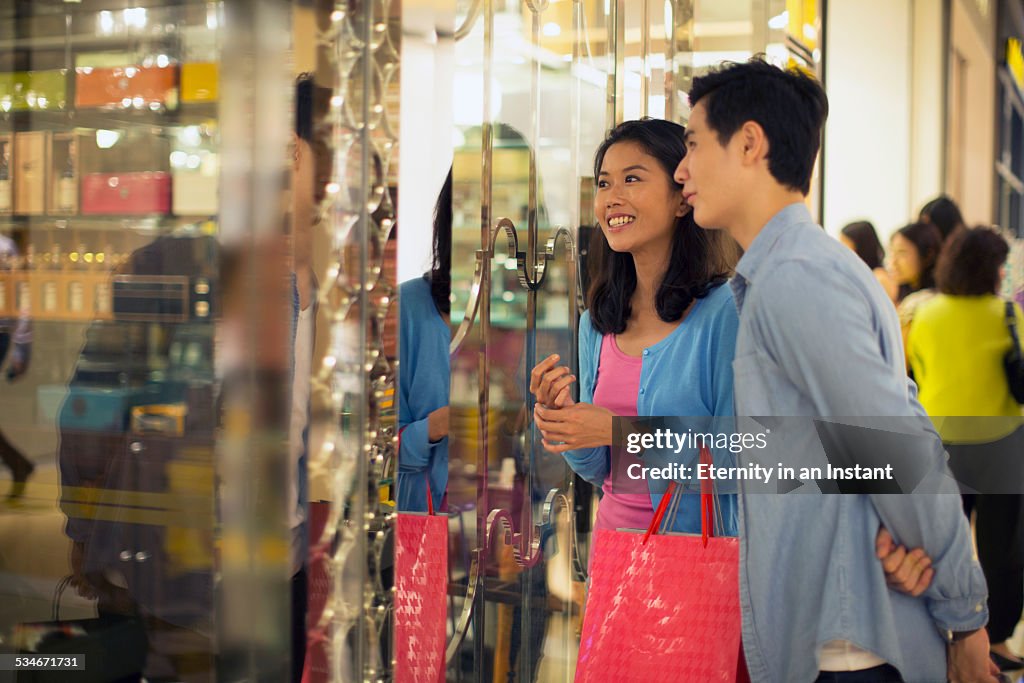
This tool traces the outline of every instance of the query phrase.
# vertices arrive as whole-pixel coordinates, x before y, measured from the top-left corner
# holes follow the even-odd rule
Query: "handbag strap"
[[[73,575],[69,574],[62,578],[55,587],[54,595],[52,603],[51,619],[54,623],[60,621],[60,604],[62,596],[67,587],[73,579]]]
[[[712,481],[708,479],[701,479],[701,534],[703,546],[707,547],[708,539],[715,536],[714,532],[716,507],[714,503],[714,486]],[[678,508],[680,496],[676,495],[677,485],[676,481],[671,481],[662,497],[642,540],[642,545],[646,544],[650,536],[662,527],[667,512],[671,506],[673,512],[671,516],[674,517],[674,511]],[[712,457],[710,451],[706,445],[702,445],[700,451],[700,464],[712,465]]]
[[[1005,318],[1006,326],[1010,334],[1014,347],[1019,355],[1020,351],[1020,344],[1017,329],[1016,313],[1013,301],[1005,301]]]

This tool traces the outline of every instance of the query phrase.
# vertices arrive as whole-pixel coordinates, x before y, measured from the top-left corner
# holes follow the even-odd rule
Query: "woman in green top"
[[[954,232],[945,246],[935,271],[939,293],[916,312],[907,338],[909,360],[920,389],[919,398],[948,447],[954,472],[960,481],[980,493],[964,495],[965,512],[974,511],[979,557],[989,588],[990,620],[988,626],[993,660],[1004,670],[1024,668],[1024,661],[1006,645],[1024,609],[1024,498],[1020,493],[1020,457],[1024,450],[1024,430],[1021,426],[1021,407],[1011,395],[1002,360],[1013,344],[1006,323],[1006,303],[996,294],[1008,252],[1007,243],[996,231],[982,227]],[[1013,305],[1019,328],[1024,328],[1024,318],[1019,307]],[[1010,489],[995,493],[1009,483]]]

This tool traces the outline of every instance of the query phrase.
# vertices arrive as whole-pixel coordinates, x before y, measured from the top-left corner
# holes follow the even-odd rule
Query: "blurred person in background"
[[[955,231],[966,228],[958,206],[952,199],[945,195],[941,195],[924,205],[920,211],[918,219],[919,222],[934,225],[941,233],[943,241],[947,241]]]
[[[848,224],[842,228],[839,239],[842,244],[856,253],[872,271],[891,299],[895,302],[898,291],[898,287],[884,267],[885,252],[877,233],[872,223],[868,221],[858,221]]]
[[[890,241],[889,270],[898,287],[896,302],[905,346],[912,320],[917,309],[935,295],[935,267],[943,244],[942,235],[934,225],[918,222],[903,227],[893,234]]]
[[[28,369],[32,338],[30,317],[27,310],[20,310],[18,318],[0,318],[0,368],[10,352],[6,376],[8,381],[13,381],[24,374]],[[0,430],[0,460],[11,470],[13,483],[8,500],[14,502],[23,495],[27,480],[35,468],[33,463],[4,437]],[[0,271],[13,269],[15,262],[18,258],[18,250],[13,240],[6,236],[0,234]]]
[[[1007,644],[1024,610],[1024,498],[1019,491],[994,494],[995,481],[1021,481],[1005,468],[1007,453],[1014,461],[1024,450],[1024,430],[1021,426],[1021,408],[1010,392],[1002,360],[1013,344],[1006,323],[1006,302],[997,295],[1002,269],[1009,251],[1007,243],[996,231],[983,227],[960,231],[952,235],[942,253],[936,271],[939,294],[920,308],[912,323],[907,352],[920,390],[920,401],[934,420],[951,456],[951,464],[959,479],[981,493],[963,495],[966,515],[974,511],[978,552],[989,589],[989,634],[993,661],[1004,671],[1024,668],[1024,662]],[[1024,328],[1024,318],[1019,307],[1014,305],[1018,328]],[[984,478],[967,480],[960,474],[973,472]]]

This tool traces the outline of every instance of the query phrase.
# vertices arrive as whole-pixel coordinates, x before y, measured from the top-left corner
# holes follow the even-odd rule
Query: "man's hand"
[[[924,593],[930,585],[934,575],[934,570],[931,566],[931,559],[919,548],[909,552],[902,546],[897,546],[891,534],[884,527],[880,527],[876,539],[876,555],[881,562],[885,572],[887,584],[893,589],[915,597]]]
[[[428,418],[428,439],[432,444],[437,442],[449,435],[449,406],[444,406],[429,413]]]
[[[999,683],[999,668],[989,657],[989,640],[986,629],[982,628],[972,634],[947,646],[947,676],[950,683]]]

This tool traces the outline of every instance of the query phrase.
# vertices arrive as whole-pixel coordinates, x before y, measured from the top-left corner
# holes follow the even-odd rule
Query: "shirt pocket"
[[[779,393],[788,383],[774,362],[762,352],[756,350],[733,359],[734,390],[736,414],[740,416],[768,416],[781,414],[784,401],[780,401]]]

